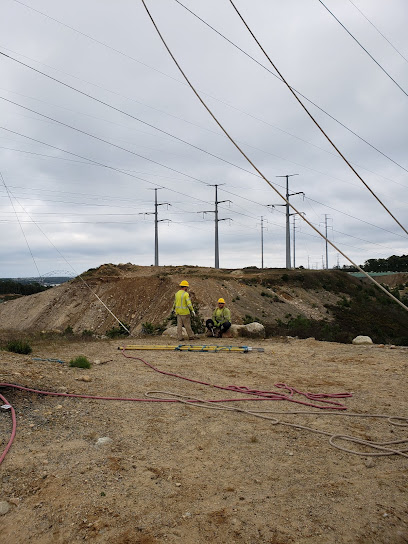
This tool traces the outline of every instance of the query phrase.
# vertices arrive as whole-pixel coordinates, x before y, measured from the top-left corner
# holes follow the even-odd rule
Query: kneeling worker
[[[194,333],[191,327],[191,321],[190,314],[195,316],[195,312],[192,305],[188,292],[189,283],[184,280],[179,284],[180,290],[175,294],[175,298],[172,310],[177,314],[177,335],[178,341],[183,341],[182,331],[182,327],[184,327],[190,340],[197,338]]]
[[[221,338],[223,333],[227,331],[231,326],[231,313],[229,309],[225,307],[225,300],[221,297],[218,301],[218,307],[213,311],[212,319],[208,319],[206,322],[206,326],[208,330],[212,332],[212,335]]]

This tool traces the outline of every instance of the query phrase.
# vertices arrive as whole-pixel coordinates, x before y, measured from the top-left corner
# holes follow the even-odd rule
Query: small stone
[[[97,440],[95,445],[98,446],[102,446],[110,443],[114,441],[111,438],[107,437],[102,437]]]
[[[57,405],[56,408],[57,409],[59,410],[63,408],[63,406],[61,405]]]
[[[0,515],[4,515],[8,513],[10,509],[10,505],[9,504],[7,501],[0,501]]]
[[[9,501],[8,502],[16,506],[19,504],[20,500],[19,498],[11,498],[7,500]]]
[[[367,468],[372,468],[376,465],[375,464],[372,458],[369,458],[365,460],[364,463]]]
[[[89,375],[86,375],[76,378],[77,381],[90,382],[92,381],[91,377]]]
[[[177,487],[181,487],[181,483],[178,482],[174,485]]]

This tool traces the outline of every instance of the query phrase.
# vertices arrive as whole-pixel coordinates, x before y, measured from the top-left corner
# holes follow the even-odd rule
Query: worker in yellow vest
[[[184,327],[190,340],[197,338],[194,333],[191,327],[191,315],[196,316],[188,293],[189,283],[184,280],[179,284],[180,288],[179,291],[175,294],[175,298],[172,310],[177,316],[177,335],[178,341],[183,341],[182,331],[182,327]]]
[[[206,327],[212,334],[214,336],[221,338],[223,333],[227,331],[231,326],[231,313],[229,309],[225,306],[225,300],[222,298],[218,298],[218,307],[213,311],[212,319],[208,319],[206,322]]]

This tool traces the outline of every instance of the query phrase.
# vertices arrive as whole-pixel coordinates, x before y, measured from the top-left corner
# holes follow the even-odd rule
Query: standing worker
[[[218,298],[218,307],[213,311],[212,319],[208,319],[206,322],[206,326],[209,331],[211,331],[212,335],[221,338],[223,333],[227,331],[231,326],[231,313],[229,309],[225,305],[225,300],[222,298]]]
[[[188,293],[189,283],[184,280],[179,284],[180,290],[175,294],[175,298],[172,310],[177,316],[177,335],[178,341],[183,341],[182,328],[183,326],[186,330],[189,340],[196,339],[196,337],[191,327],[191,320],[190,315],[196,316]]]

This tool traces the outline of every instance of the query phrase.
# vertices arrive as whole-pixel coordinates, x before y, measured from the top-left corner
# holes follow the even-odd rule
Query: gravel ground
[[[284,412],[265,415],[279,420],[263,419],[250,414],[175,403],[122,402],[45,396],[2,387],[1,392],[15,408],[17,416],[17,436],[1,467],[0,522],[2,541],[9,544],[94,542],[124,544],[184,543],[235,543],[304,544],[308,543],[397,544],[408,543],[407,458],[399,455],[376,457],[353,455],[330,445],[329,436],[283,424],[290,423],[333,434],[345,434],[379,442],[408,439],[408,426],[397,426],[382,418],[347,417],[343,414],[315,415],[315,409],[286,401],[251,401],[228,403],[241,409]],[[408,349],[385,346],[358,346],[293,339],[285,340],[251,340],[249,345],[265,348],[264,353],[197,353],[166,351],[129,351],[160,369],[216,385],[237,385],[280,392],[274,385],[280,381],[303,391],[318,393],[353,392],[353,397],[339,400],[347,405],[347,412],[408,417],[407,394]],[[91,395],[145,398],[147,391],[162,391],[158,395],[169,397],[171,393],[201,399],[237,398],[243,396],[160,374],[138,359],[125,358],[118,349],[119,341],[68,342],[64,339],[33,343],[33,354],[26,356],[0,351],[0,381],[43,390]],[[85,354],[93,364],[89,371],[50,361],[34,361],[32,357],[69,359]],[[10,412],[2,411],[0,415],[1,452],[7,443],[11,432]],[[375,452],[337,439],[336,444],[362,452]],[[164,344],[163,338],[137,340],[145,344]],[[239,343],[235,340],[221,339],[218,344]],[[97,444],[99,438],[110,438],[106,444]]]

